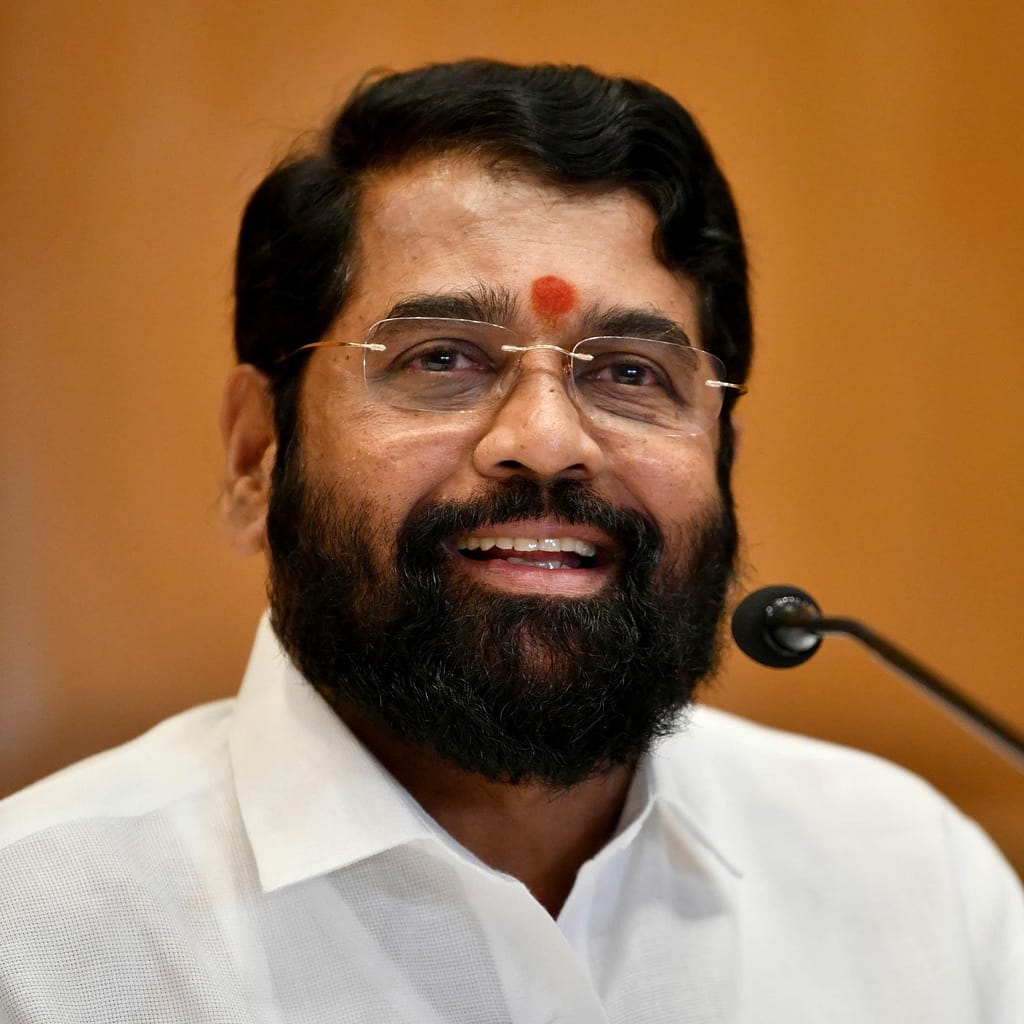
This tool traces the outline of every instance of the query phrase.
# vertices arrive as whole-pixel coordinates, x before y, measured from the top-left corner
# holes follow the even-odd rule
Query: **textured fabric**
[[[485,866],[443,832],[359,744],[291,666],[264,621],[240,696],[179,715],[126,746],[81,763],[0,803],[0,1020],[5,1024],[244,1022],[444,1024],[662,1022],[1020,1024],[1024,1019],[1024,901],[1016,878],[983,834],[924,783],[872,757],[780,733],[702,708],[639,769],[616,837],[583,868],[557,922],[549,917],[520,883]]]

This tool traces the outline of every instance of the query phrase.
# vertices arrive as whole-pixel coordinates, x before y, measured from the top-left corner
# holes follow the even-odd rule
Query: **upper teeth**
[[[554,538],[537,538],[498,536],[485,537],[460,535],[455,538],[456,547],[463,550],[481,550],[486,551],[496,547],[503,550],[557,552],[574,552],[584,557],[593,557],[597,550],[595,545],[581,539],[568,537]]]

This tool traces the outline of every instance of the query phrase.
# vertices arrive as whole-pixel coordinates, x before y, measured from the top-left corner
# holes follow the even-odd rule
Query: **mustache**
[[[640,573],[650,572],[658,562],[665,544],[661,532],[653,520],[638,511],[622,509],[595,493],[588,485],[572,480],[563,480],[543,485],[524,477],[512,477],[463,501],[442,502],[422,507],[411,514],[399,532],[397,549],[408,558],[434,560],[442,543],[453,534],[522,519],[552,518],[573,525],[592,525],[603,531],[620,546],[632,571]]]

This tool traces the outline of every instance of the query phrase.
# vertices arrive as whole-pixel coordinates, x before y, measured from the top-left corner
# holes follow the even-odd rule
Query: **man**
[[[238,699],[195,710],[10,799],[0,813],[0,1015],[13,1022],[116,1021],[554,1021],[1018,1022],[1024,1012],[1024,909],[1014,876],[980,832],[919,781],[869,758],[692,708],[694,688],[714,670],[716,638],[735,556],[730,412],[747,376],[751,340],[744,250],[729,190],[690,116],[657,89],[573,69],[468,62],[383,78],[356,91],[315,152],[290,159],[259,186],[243,217],[237,262],[236,368],[228,384],[222,420],[227,453],[224,511],[239,548],[268,555],[270,604]]]

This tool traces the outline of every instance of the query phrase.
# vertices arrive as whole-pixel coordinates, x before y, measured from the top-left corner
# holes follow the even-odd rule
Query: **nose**
[[[528,476],[539,481],[550,481],[561,478],[590,480],[604,468],[603,450],[589,431],[588,421],[573,401],[567,389],[562,357],[552,352],[532,352],[523,357],[516,377],[474,449],[473,461],[477,472],[488,477]]]

